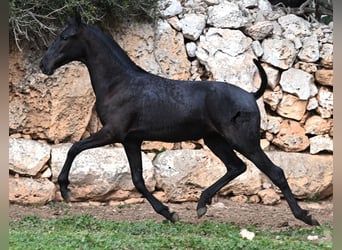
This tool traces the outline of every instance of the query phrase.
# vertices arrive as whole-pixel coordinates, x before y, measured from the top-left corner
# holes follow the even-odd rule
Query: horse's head
[[[82,28],[81,18],[78,14],[75,19],[68,19],[68,25],[60,34],[48,49],[40,63],[40,68],[44,74],[52,75],[57,68],[68,63],[72,61],[81,59],[82,51],[82,46],[80,46],[80,35]]]

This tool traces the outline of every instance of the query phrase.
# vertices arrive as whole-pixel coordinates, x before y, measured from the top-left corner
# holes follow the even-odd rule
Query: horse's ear
[[[80,13],[78,11],[74,10],[74,18],[68,17],[67,19],[67,23],[70,24],[74,23],[78,25],[79,27],[82,21]]]
[[[79,11],[75,12],[75,21],[78,26],[82,23],[80,22],[82,22],[80,13],[78,12]]]
[[[73,20],[70,16],[68,17],[67,18],[67,24],[70,25],[73,21]]]
[[[69,26],[68,31],[64,34],[68,36],[73,36],[79,33],[79,29],[81,26],[81,18],[80,14],[76,11],[74,13],[74,18],[72,18],[68,17],[67,21]]]

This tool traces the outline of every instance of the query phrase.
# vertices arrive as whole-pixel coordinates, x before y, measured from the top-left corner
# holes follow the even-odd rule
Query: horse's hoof
[[[61,194],[64,201],[66,202],[70,202],[71,194],[70,190],[68,188],[67,190],[63,190],[63,192],[61,189]]]
[[[172,223],[179,221],[180,220],[178,214],[174,212],[172,213],[171,214],[171,222],[174,222]]]
[[[310,215],[308,210],[303,210],[302,212],[302,216],[301,216],[297,218],[301,220],[305,223],[309,225],[315,226],[319,226],[320,224],[317,220],[313,218],[311,214]]]
[[[320,223],[310,215],[309,214],[309,219],[310,221],[311,222],[307,223],[313,226],[320,226]]]
[[[205,207],[198,208],[197,210],[197,214],[198,218],[200,218],[204,215],[205,215],[207,211],[207,207],[203,206]]]
[[[312,225],[315,226],[320,226],[320,224],[316,219],[312,218]]]

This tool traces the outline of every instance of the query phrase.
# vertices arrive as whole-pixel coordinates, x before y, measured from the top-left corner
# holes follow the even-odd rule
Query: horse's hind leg
[[[58,177],[58,182],[60,189],[61,194],[64,200],[69,201],[70,195],[68,188],[69,182],[68,178],[72,163],[75,158],[78,154],[84,150],[88,149],[102,146],[107,145],[114,142],[113,138],[111,136],[108,132],[104,126],[100,131],[78,142],[74,143],[67,153],[67,157],[62,169]]]
[[[204,139],[205,144],[209,147],[214,154],[224,163],[227,169],[227,173],[212,185],[203,191],[197,205],[197,213],[198,217],[203,216],[207,210],[206,205],[210,205],[212,197],[224,186],[229,182],[241,174],[246,171],[246,166],[233,150],[230,144],[222,137],[218,135],[213,135]]]
[[[153,196],[151,192],[149,192],[145,185],[143,177],[143,173],[141,153],[141,141],[131,140],[126,140],[123,144],[129,163],[131,171],[132,179],[133,183],[138,191],[147,199],[157,213],[160,214],[170,221],[174,222],[178,220],[178,215],[174,213],[170,213],[168,207],[162,204],[158,199]]]
[[[279,187],[288,203],[291,210],[295,217],[300,220],[310,225],[320,225],[313,217],[307,213],[309,212],[300,208],[289,186],[282,169],[274,164],[267,156],[259,146],[256,149],[247,153],[245,152],[241,152],[257,166],[262,172],[266,174],[275,185]]]

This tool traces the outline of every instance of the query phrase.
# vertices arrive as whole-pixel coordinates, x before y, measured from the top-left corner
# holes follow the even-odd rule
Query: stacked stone
[[[115,26],[111,32],[116,40],[136,63],[149,72],[169,78],[183,80],[201,80],[205,79],[228,82],[254,92],[260,84],[258,72],[251,60],[256,57],[260,59],[268,75],[268,88],[263,97],[258,100],[261,116],[262,145],[268,149],[271,159],[283,168],[297,198],[318,197],[322,198],[332,195],[333,81],[333,24],[311,23],[295,15],[287,15],[278,9],[274,10],[267,0],[228,1],[224,0],[187,0],[160,0],[160,19],[154,24],[129,22]],[[83,64],[71,63],[57,70],[53,76],[48,77],[39,72],[38,63],[43,52],[29,51],[20,52],[12,50],[10,54],[9,67],[10,94],[9,98],[10,164],[10,201],[21,203],[43,203],[60,198],[55,183],[70,144],[95,132],[101,127],[94,110],[95,101],[87,70]],[[166,200],[175,202],[197,200],[202,190],[224,174],[225,169],[219,161],[203,147],[203,143],[182,143],[179,150],[174,150],[173,143],[143,143],[143,154],[146,182],[150,190],[162,190],[162,195]],[[132,185],[127,161],[121,147],[105,147],[84,152],[75,160],[70,177],[73,200],[124,200],[140,197]],[[221,195],[234,194],[267,199],[266,191],[278,191],[256,168],[248,166],[247,172],[222,190]],[[154,152],[168,149],[156,158]],[[271,151],[278,148],[282,151]]]
[[[267,0],[223,1],[214,0],[202,1],[186,1],[183,7],[177,0],[165,0],[161,6],[163,16],[173,28],[182,33],[187,42],[185,46],[192,63],[191,79],[200,80],[203,74],[199,66],[203,64],[213,80],[224,81],[237,85],[249,91],[255,90],[256,86],[255,76],[256,70],[252,62],[252,58],[258,57],[264,64],[269,80],[269,87],[264,96],[264,104],[259,102],[262,115],[261,129],[265,132],[264,138],[284,151],[297,152],[309,150],[312,155],[324,151],[333,152],[333,138],[333,33],[332,24],[328,25],[317,23],[311,23],[302,18],[292,14],[286,15],[279,10],[275,11]]]

